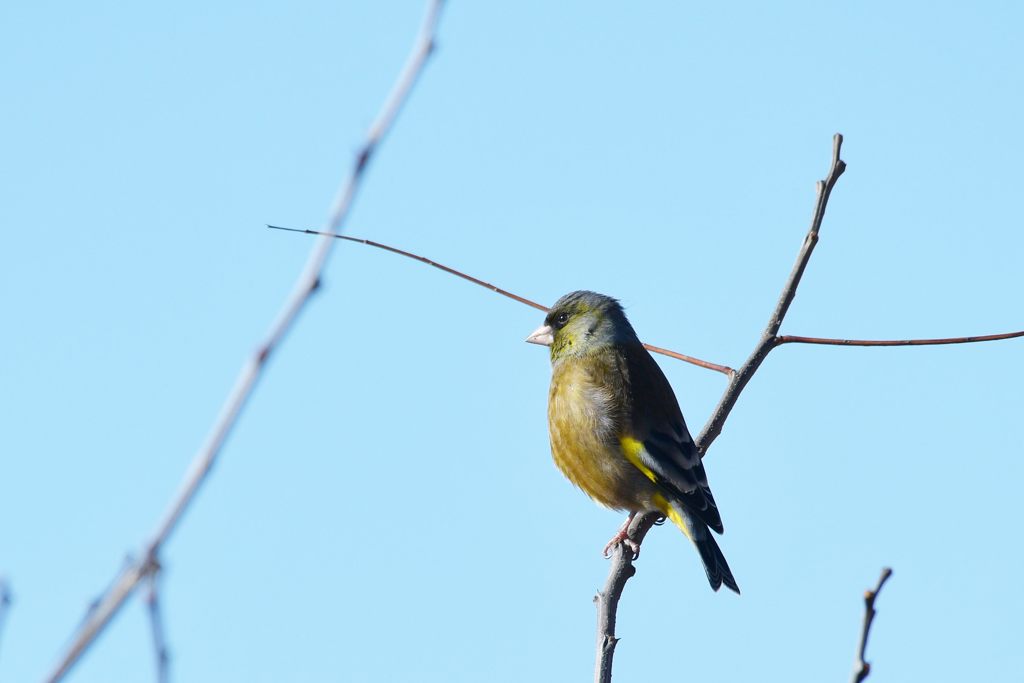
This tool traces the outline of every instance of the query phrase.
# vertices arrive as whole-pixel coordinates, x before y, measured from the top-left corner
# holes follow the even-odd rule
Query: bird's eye
[[[559,328],[563,326],[567,323],[569,318],[568,314],[563,312],[558,315],[555,320],[555,325]]]

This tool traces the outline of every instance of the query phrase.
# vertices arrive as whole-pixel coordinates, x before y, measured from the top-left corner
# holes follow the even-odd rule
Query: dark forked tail
[[[659,496],[655,501],[661,510],[695,545],[701,557],[711,588],[716,592],[723,585],[740,595],[740,589],[724,556],[707,525],[693,516],[682,504]]]
[[[694,542],[699,552],[705,568],[709,582],[713,590],[718,591],[722,584],[740,595],[740,589],[722,552],[709,530],[705,528],[703,538],[694,538]]]

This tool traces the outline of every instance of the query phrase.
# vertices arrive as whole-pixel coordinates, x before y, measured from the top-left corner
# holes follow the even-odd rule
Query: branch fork
[[[730,376],[730,381],[711,416],[696,440],[696,444],[703,458],[713,441],[720,435],[725,423],[739,396],[772,349],[778,345],[778,333],[791,304],[815,246],[832,189],[846,169],[846,163],[841,159],[842,135],[837,133],[833,138],[831,165],[827,177],[816,184],[817,196],[810,227],[792,270],[757,345],[740,369]],[[594,597],[597,608],[597,647],[594,678],[597,683],[610,683],[615,646],[619,640],[615,635],[616,610],[625,584],[635,573],[631,552],[621,542],[613,551],[609,572],[604,589]],[[629,528],[630,537],[639,544],[661,516],[657,511],[635,516]]]

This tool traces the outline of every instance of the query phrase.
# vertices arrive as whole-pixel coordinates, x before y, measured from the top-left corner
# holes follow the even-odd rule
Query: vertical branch
[[[635,575],[636,570],[633,564],[633,552],[624,543],[619,543],[612,549],[611,568],[604,589],[593,596],[597,611],[597,640],[595,670],[595,683],[611,683],[614,652],[619,639],[614,635],[615,631],[618,604],[627,581]],[[639,544],[658,520],[659,514],[649,514],[635,516],[628,529],[628,536]]]
[[[12,597],[8,580],[4,577],[0,575],[0,635],[2,635],[3,628],[12,602]]]
[[[816,184],[817,196],[810,227],[796,261],[768,323],[756,347],[745,363],[732,377],[720,401],[696,441],[703,456],[721,432],[725,422],[741,393],[769,353],[778,343],[777,334],[794,298],[801,279],[818,240],[818,236],[832,189],[847,167],[841,157],[842,135],[837,133],[833,139],[833,149],[831,166],[827,177]]]
[[[334,242],[331,237],[320,237],[313,246],[304,268],[267,334],[244,364],[207,438],[195,455],[178,492],[148,543],[142,558],[124,569],[74,636],[70,645],[46,680],[52,682],[61,680],[145,578],[151,574],[161,547],[173,532],[211,470],[227,438],[252,394],[270,356],[277,348],[319,286],[322,273]],[[437,24],[443,0],[430,0],[427,13],[408,59],[355,157],[350,173],[339,189],[326,222],[325,232],[338,232],[342,227],[364,177],[366,167],[407,99],[433,49]]]
[[[857,657],[851,679],[851,683],[861,683],[870,675],[871,666],[865,659],[867,645],[870,629],[876,613],[874,605],[880,591],[892,574],[892,569],[887,567],[882,570],[878,581],[874,589],[866,591],[864,596],[865,612],[858,647]]]
[[[816,185],[817,195],[809,231],[766,327],[755,349],[740,369],[732,375],[728,386],[696,442],[702,456],[721,432],[725,422],[744,388],[772,349],[778,345],[777,334],[795,296],[796,291],[815,246],[832,189],[847,167],[841,158],[842,136],[837,133],[833,138],[831,166],[828,175]],[[612,663],[615,646],[618,640],[614,634],[617,607],[626,581],[635,574],[631,554],[620,542],[613,553],[608,577],[604,589],[594,598],[598,608],[597,660],[595,678],[598,683],[610,683],[612,674]],[[656,511],[635,517],[629,528],[630,538],[639,543],[660,516]]]
[[[156,683],[169,683],[169,654],[167,646],[159,598],[159,569],[157,568],[149,575],[146,599],[147,610],[150,621],[156,668]]]

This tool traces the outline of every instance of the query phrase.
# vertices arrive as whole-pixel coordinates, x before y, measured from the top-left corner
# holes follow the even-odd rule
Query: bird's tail
[[[723,585],[740,595],[740,590],[728,564],[710,529],[702,522],[689,513],[681,504],[667,502],[663,511],[676,526],[694,543],[701,557],[711,588],[716,592]]]
[[[740,595],[740,589],[722,552],[710,531],[705,526],[703,538],[694,537],[693,541],[699,552],[704,565],[709,582],[713,590],[717,591],[722,584]]]

